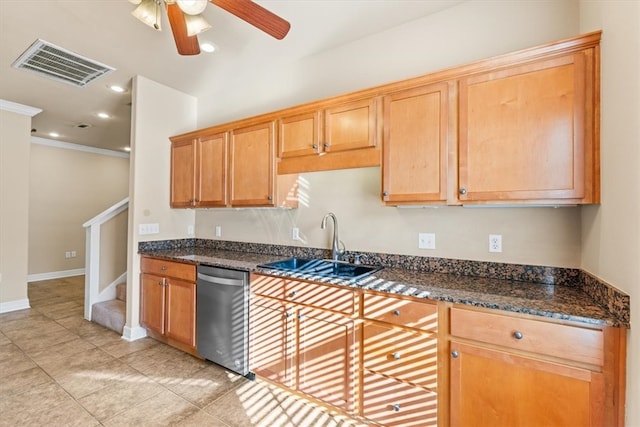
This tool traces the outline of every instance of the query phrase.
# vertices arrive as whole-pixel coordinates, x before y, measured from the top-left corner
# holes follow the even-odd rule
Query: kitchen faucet
[[[334,226],[333,230],[332,251],[332,259],[335,261],[339,261],[344,253],[344,243],[341,251],[338,244],[340,243],[338,236],[338,224],[336,216],[332,213],[327,213],[323,218],[321,224],[321,229],[325,229],[326,225],[327,218],[332,218]]]

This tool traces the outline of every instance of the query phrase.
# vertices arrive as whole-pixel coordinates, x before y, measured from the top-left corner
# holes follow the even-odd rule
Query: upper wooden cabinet
[[[434,202],[444,203],[447,198],[447,174],[449,127],[450,118],[453,114],[449,101],[449,84],[444,82],[401,91],[386,95],[383,100],[383,149],[382,172],[382,198],[385,203],[394,205],[411,203]]]
[[[231,130],[230,184],[231,206],[270,206],[297,207],[296,186],[297,177],[295,175],[276,179],[275,172],[275,122],[269,121],[267,122],[238,128]]]
[[[293,110],[279,119],[278,156],[280,160],[277,173],[289,173],[371,166],[380,165],[380,154],[377,148],[377,99],[371,97],[347,102],[339,101],[322,104],[305,111]]]
[[[225,206],[227,202],[227,165],[228,137],[226,132],[216,134],[172,140],[171,153],[171,190],[170,201],[171,207],[218,207]]]
[[[599,201],[596,122],[595,59],[592,48],[549,58],[472,75],[461,79],[459,85],[459,199],[463,202],[535,201],[559,203],[594,203]]]
[[[178,208],[219,207],[233,206],[248,207],[297,207],[297,175],[275,176],[275,122],[270,121],[263,123],[254,124],[228,129],[205,130],[171,138],[171,207]]]

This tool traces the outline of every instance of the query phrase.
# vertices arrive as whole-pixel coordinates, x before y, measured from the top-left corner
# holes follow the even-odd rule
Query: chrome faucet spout
[[[344,249],[341,250],[339,247],[339,243],[340,243],[338,235],[338,222],[335,214],[331,213],[327,213],[323,218],[321,224],[321,229],[325,229],[326,227],[327,218],[332,218],[334,227],[333,229],[332,248],[332,259],[335,261],[339,261],[344,253]]]

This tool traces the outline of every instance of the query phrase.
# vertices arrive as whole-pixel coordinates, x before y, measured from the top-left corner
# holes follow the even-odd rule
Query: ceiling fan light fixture
[[[200,15],[206,8],[208,0],[177,0],[176,2],[178,6],[185,14],[190,15]]]
[[[132,15],[145,24],[159,31],[161,30],[161,17],[160,0],[142,0],[138,6],[132,13]]]
[[[202,15],[192,15],[184,14],[188,37],[194,36],[206,31],[212,27],[205,19]]]

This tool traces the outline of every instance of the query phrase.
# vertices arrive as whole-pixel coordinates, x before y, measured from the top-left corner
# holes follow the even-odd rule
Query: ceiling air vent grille
[[[45,77],[70,84],[79,87],[83,87],[94,80],[115,70],[114,68],[108,66],[78,55],[67,50],[42,40],[38,39],[11,65],[15,68],[33,72]]]

